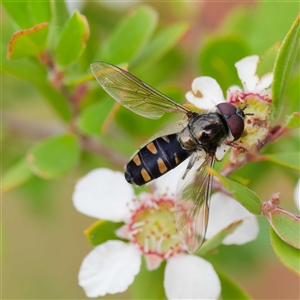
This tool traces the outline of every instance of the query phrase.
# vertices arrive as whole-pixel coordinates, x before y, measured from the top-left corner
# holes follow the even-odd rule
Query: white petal
[[[225,101],[223,95],[221,88],[215,79],[210,77],[205,76],[201,77],[195,78],[192,84],[192,92],[188,92],[186,95],[187,100],[191,103],[198,107],[198,108],[206,110],[210,110],[214,109],[216,105],[220,103]]]
[[[300,178],[295,188],[294,193],[294,197],[295,203],[299,211],[300,209]]]
[[[163,260],[163,258],[162,258],[156,254],[148,254],[143,257],[145,257],[147,269],[151,271],[157,269],[159,267]]]
[[[254,92],[259,79],[257,75],[255,75],[259,58],[258,56],[254,55],[252,56],[246,57],[236,63],[235,66],[237,69],[238,75],[243,84],[245,92]]]
[[[228,101],[226,102],[233,103],[239,102],[239,98],[240,94],[242,91],[242,89],[240,87],[236,86],[231,86],[229,89],[228,87],[226,99]]]
[[[130,226],[127,224],[124,225],[118,228],[115,232],[116,236],[117,236],[123,239],[128,239],[129,241],[130,237]]]
[[[83,287],[87,296],[90,297],[94,297],[103,296],[107,294],[113,294],[125,291],[128,287],[133,282],[134,278],[139,272],[141,264],[141,255],[138,249],[132,244],[127,244],[121,241],[109,241],[94,248],[84,259],[81,266],[78,277],[79,281],[79,285]]]
[[[210,263],[199,257],[192,255],[181,254],[171,258],[168,260],[165,271],[164,284],[166,295],[168,299],[216,299],[220,296],[221,288],[220,281],[213,267]]]
[[[124,220],[125,216],[129,213],[129,209],[132,205],[132,200],[135,196],[132,186],[125,181],[123,173],[111,171],[111,170],[102,168],[94,170],[89,173],[77,182],[73,196],[73,203],[77,210],[82,213],[92,217],[118,222]]]
[[[155,190],[155,194],[159,199],[159,197],[164,196],[174,198],[175,196],[179,180],[184,173],[186,169],[188,163],[188,159],[182,163],[177,167],[159,178],[153,182]]]
[[[223,244],[229,245],[230,244],[243,244],[253,240],[257,237],[259,230],[258,222],[255,216],[249,212],[240,204],[234,199],[221,193],[216,193],[212,195],[210,210],[209,221],[206,236],[209,240],[211,238],[220,231],[228,226],[232,223],[239,220],[243,219],[244,221],[234,232],[230,234],[224,239]]]
[[[258,93],[260,93],[266,89],[270,86],[273,80],[273,73],[271,72],[262,76],[257,85],[256,88],[255,92]]]

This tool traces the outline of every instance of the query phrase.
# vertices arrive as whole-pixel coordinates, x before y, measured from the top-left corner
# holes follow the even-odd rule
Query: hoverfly
[[[227,140],[234,141],[240,138],[244,130],[244,123],[245,115],[243,111],[247,106],[242,109],[228,103],[221,103],[216,106],[216,111],[203,114],[197,113],[181,105],[142,81],[130,73],[114,65],[103,62],[95,62],[91,64],[91,69],[98,82],[109,95],[122,105],[137,114],[150,119],[158,119],[166,113],[178,113],[184,115],[187,121],[175,132],[156,138],[139,150],[126,166],[125,178],[130,184],[143,185],[161,176],[177,166],[190,156],[187,168],[183,175],[179,180],[176,198],[175,215],[178,230],[183,234],[184,244],[189,252],[193,252],[201,246],[204,240],[207,227],[212,181],[212,176],[206,172],[207,167],[214,167],[217,148]]]

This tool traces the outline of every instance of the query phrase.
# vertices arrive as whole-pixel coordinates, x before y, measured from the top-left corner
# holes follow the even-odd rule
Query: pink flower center
[[[144,254],[153,254],[165,259],[177,253],[182,252],[182,240],[177,231],[174,216],[174,201],[171,199],[162,198],[157,200],[149,196],[136,211],[133,212],[129,226],[129,232],[132,242],[137,243]]]

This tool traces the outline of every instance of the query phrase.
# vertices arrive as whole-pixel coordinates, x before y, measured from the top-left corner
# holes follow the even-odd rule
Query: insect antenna
[[[243,112],[249,105],[247,102],[242,109]],[[252,116],[255,114],[253,113],[244,113],[245,116],[249,115],[247,116]]]

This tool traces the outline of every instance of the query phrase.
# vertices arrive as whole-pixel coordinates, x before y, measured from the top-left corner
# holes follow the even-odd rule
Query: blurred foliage
[[[178,118],[170,115],[155,121],[145,119],[115,104],[97,84],[89,69],[90,62],[104,60],[121,66],[178,102],[184,102],[184,94],[189,90],[193,77],[205,75],[214,77],[220,84],[224,93],[230,85],[241,85],[233,63],[248,55],[259,54],[261,59],[258,75],[274,70],[273,92],[275,101],[272,112],[277,124],[290,129],[289,134],[263,149],[264,161],[248,163],[233,174],[231,178],[250,183],[245,187],[233,180],[217,175],[242,204],[254,213],[260,213],[261,199],[267,199],[274,190],[282,190],[282,200],[286,201],[293,196],[291,190],[299,176],[299,113],[299,30],[298,3],[261,1],[250,4],[241,3],[232,9],[226,8],[225,18],[214,17],[214,30],[205,24],[205,12],[213,12],[220,4],[179,2],[140,4],[131,3],[131,8],[119,8],[101,3],[89,1],[78,3],[78,10],[72,11],[64,1],[20,2],[3,1],[1,62],[4,75],[2,79],[3,115],[2,127],[3,159],[2,193],[14,190],[4,196],[23,199],[21,208],[34,208],[38,215],[32,215],[33,220],[42,213],[56,225],[53,210],[60,217],[59,207],[70,200],[75,179],[91,169],[102,166],[121,169],[129,157],[147,139]],[[232,266],[228,276],[244,267],[250,269],[255,256],[259,261],[261,253],[270,253],[266,222],[258,241],[243,247],[220,247],[217,254],[210,253],[206,255],[222,272]],[[39,298],[84,297],[76,282],[67,288],[53,276],[53,285],[58,286],[57,293],[50,287],[22,294],[4,289],[6,298]],[[132,295],[140,299],[144,290],[155,284],[160,285],[164,266],[149,274],[144,265],[132,288]],[[282,241],[272,230],[271,239],[276,254],[289,268],[294,270],[299,250]],[[220,275],[224,290],[223,299],[228,299],[228,291],[237,296],[245,293],[228,278]],[[109,223],[101,224],[86,231],[108,229],[108,234],[91,242],[96,245],[110,238],[115,226]],[[64,242],[66,235],[73,235],[73,226],[63,222],[65,228],[54,228],[53,244],[58,233],[70,229],[60,237]],[[151,291],[154,298],[164,298],[163,287]],[[7,275],[4,287],[15,281],[15,277]],[[272,182],[278,178],[281,185],[275,187]],[[17,208],[13,207],[7,218],[11,218]],[[79,253],[75,273],[83,254]],[[18,235],[22,225],[17,222]],[[291,201],[283,204],[291,208]],[[59,268],[67,261],[60,261]],[[57,203],[50,199],[61,199]],[[27,243],[32,244],[29,235]],[[68,219],[68,213],[63,217]]]
[[[282,240],[276,233],[273,229],[274,228],[270,228],[270,236],[272,245],[275,252],[278,257],[283,264],[288,268],[294,272],[299,275],[300,274],[299,259],[299,250],[290,245]]]

